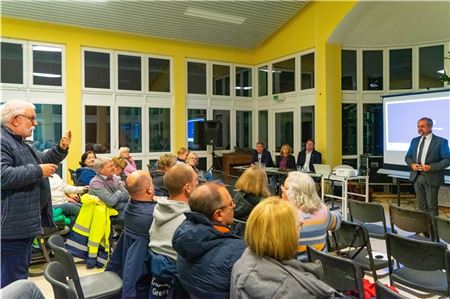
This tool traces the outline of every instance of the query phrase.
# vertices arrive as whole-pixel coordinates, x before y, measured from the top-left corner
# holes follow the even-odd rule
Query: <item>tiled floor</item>
[[[50,299],[54,298],[52,289],[51,285],[47,282],[43,276],[36,277],[30,277],[31,280],[35,282],[44,294],[45,298]],[[427,294],[416,292],[406,288],[398,288],[399,292],[403,295],[409,298],[444,298],[439,296],[431,296]],[[386,253],[386,248],[384,240],[371,239],[371,243],[373,250],[377,252]],[[96,272],[103,271],[98,269],[86,269],[85,264],[77,264],[77,268],[80,276],[85,276]],[[379,197],[375,200],[382,203],[384,207],[387,215],[388,205],[393,202],[392,197],[386,198]],[[389,284],[389,278],[387,274],[387,269],[384,269],[377,272],[381,281],[384,283]],[[413,207],[414,202],[410,201],[406,201],[402,200],[402,206],[408,206]],[[35,271],[39,270],[39,266],[42,271],[42,265],[38,265],[36,266],[32,266],[34,272]],[[366,275],[365,279],[366,278],[373,282],[371,275]],[[386,217],[388,222],[390,217]]]

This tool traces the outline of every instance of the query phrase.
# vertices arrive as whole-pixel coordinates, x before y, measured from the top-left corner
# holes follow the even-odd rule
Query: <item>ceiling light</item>
[[[196,8],[188,7],[184,13],[186,15],[213,20],[225,22],[236,24],[242,24],[246,19],[246,17],[242,17],[225,14],[206,10]]]
[[[39,45],[33,45],[33,51],[37,51],[54,52],[62,52],[62,49],[58,47],[43,46]]]
[[[38,73],[34,72],[33,75],[34,76],[40,77],[51,78],[61,78],[61,75],[57,74],[42,73]]]

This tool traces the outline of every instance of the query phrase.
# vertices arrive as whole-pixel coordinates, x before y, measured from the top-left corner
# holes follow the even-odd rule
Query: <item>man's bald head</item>
[[[153,200],[154,190],[151,175],[146,171],[138,170],[133,172],[127,177],[126,181],[126,185],[131,198],[135,200],[142,201],[149,201]]]

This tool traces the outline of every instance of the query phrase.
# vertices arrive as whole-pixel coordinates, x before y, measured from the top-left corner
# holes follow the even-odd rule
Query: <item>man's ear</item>
[[[221,223],[223,219],[223,213],[221,209],[218,209],[213,212],[212,219],[210,220],[213,220],[215,222]]]

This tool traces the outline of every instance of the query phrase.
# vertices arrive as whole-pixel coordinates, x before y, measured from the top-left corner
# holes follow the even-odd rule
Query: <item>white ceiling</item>
[[[116,1],[101,0],[91,1],[33,1],[1,1],[1,12],[3,16],[84,27],[180,40],[197,42],[230,47],[247,48],[255,48],[270,36],[306,5],[308,1]],[[190,16],[183,14],[188,7],[247,18],[241,25]]]
[[[343,20],[336,29],[330,38],[328,42],[339,43],[344,46],[367,47],[394,46],[408,45],[422,43],[450,40],[450,1],[446,0],[442,1],[362,1],[356,4],[352,11]]]

